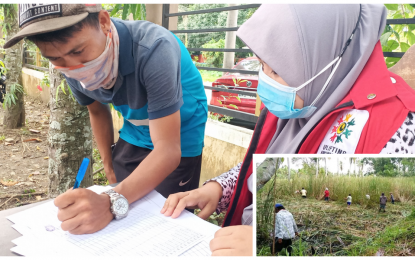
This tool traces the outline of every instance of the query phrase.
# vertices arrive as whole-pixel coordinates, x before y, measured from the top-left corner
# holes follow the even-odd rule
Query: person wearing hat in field
[[[394,204],[395,200],[394,201],[394,197],[391,191],[390,195],[391,203]]]
[[[328,188],[326,188],[324,194],[324,200],[328,202],[329,200],[329,196],[330,194]]]
[[[82,234],[93,233],[107,226],[112,220],[125,217],[128,213],[128,205],[142,197],[154,189],[166,197],[172,193],[183,192],[197,188],[199,184],[205,126],[207,118],[207,101],[201,76],[182,42],[167,29],[147,21],[127,21],[111,18],[106,10],[102,10],[101,4],[19,4],[19,21],[20,31],[5,43],[4,48],[8,48],[25,38],[36,44],[42,55],[52,63],[53,67],[64,75],[74,97],[80,105],[87,106],[94,136],[104,165],[106,176],[110,184],[119,182],[118,186],[103,194],[98,194],[86,189],[70,190],[55,198],[55,204],[59,209],[58,217],[62,222],[62,229],[73,234]],[[112,119],[108,103],[112,103],[113,107],[122,114],[124,121],[119,140],[114,146]],[[113,205],[124,205],[119,208]]]
[[[292,239],[298,236],[298,228],[295,221],[293,216],[283,205],[278,203],[279,204],[275,204],[275,212],[276,216],[275,227],[275,251],[276,253],[280,252],[285,247],[290,257],[292,254]],[[272,251],[272,245],[271,247],[271,253]]]
[[[380,205],[379,212],[383,209],[384,212],[386,212],[385,207],[386,209],[387,198],[383,192],[382,195],[380,197]]]

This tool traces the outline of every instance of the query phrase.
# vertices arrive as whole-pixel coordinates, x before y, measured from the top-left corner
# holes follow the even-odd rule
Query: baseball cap
[[[5,43],[4,48],[9,48],[16,44],[25,37],[60,30],[71,26],[81,21],[87,17],[89,13],[95,13],[102,10],[101,4],[35,4],[30,3],[28,4],[19,4],[19,10],[18,14],[19,18],[19,25],[20,31]]]
[[[275,203],[275,208],[283,208],[285,207],[281,204],[277,203],[276,205]]]

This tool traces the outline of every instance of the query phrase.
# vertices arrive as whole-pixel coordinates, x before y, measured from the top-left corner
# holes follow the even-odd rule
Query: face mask
[[[100,88],[109,89],[113,87],[117,78],[118,73],[119,51],[119,37],[116,29],[113,23],[111,21],[111,28],[107,36],[106,46],[104,52],[97,58],[89,62],[71,67],[63,67],[55,66],[53,67],[68,77],[77,80],[81,83],[82,87],[90,91]]]
[[[324,91],[341,61],[341,57],[338,57],[328,65],[314,77],[300,86],[296,88],[285,86],[272,79],[268,76],[260,69],[259,74],[259,78],[257,92],[261,100],[270,112],[279,118],[283,119],[300,118],[306,118],[311,116],[317,108],[314,105]],[[335,62],[338,62],[315,100],[308,106],[298,109],[294,109],[294,105],[296,94],[296,92],[303,88],[311,82],[322,73],[331,67]]]
[[[358,19],[350,37],[345,44],[341,51],[339,56],[324,68],[315,76],[300,86],[296,88],[285,86],[268,77],[260,68],[257,92],[261,100],[270,112],[279,118],[283,119],[300,118],[306,118],[311,116],[317,108],[314,106],[325,90],[338,67],[342,59],[342,57],[351,41],[361,19],[362,6],[360,4],[360,10]],[[294,103],[297,91],[303,88],[328,69],[336,63],[337,63],[315,100],[308,106],[298,109],[294,109]]]

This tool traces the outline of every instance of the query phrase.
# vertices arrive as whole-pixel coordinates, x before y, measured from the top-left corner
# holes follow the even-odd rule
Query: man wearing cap
[[[104,194],[99,195],[85,189],[71,190],[55,198],[55,204],[59,209],[58,217],[62,222],[62,229],[74,234],[93,233],[105,227],[113,218],[118,219],[125,217],[128,212],[128,205],[155,189],[166,197],[172,193],[188,191],[197,188],[199,183],[205,125],[207,118],[207,100],[200,74],[194,65],[185,47],[176,36],[164,28],[146,21],[126,21],[110,18],[108,12],[102,9],[101,4],[19,4],[19,25],[22,30],[6,42],[3,48],[8,48],[25,38],[35,43],[44,57],[49,59],[55,69],[63,73],[69,86],[78,103],[88,108],[93,131],[103,162],[106,175],[110,183],[121,182],[117,187]],[[112,103],[115,109],[122,114],[124,121],[119,140],[113,146],[113,132],[112,121],[108,103]]]
[[[291,213],[285,209],[285,207],[281,204],[277,203],[275,206],[276,221],[275,224],[275,252],[280,252],[285,247],[290,257],[292,254],[292,239],[298,236],[298,229],[295,221]],[[272,252],[272,246],[271,249]]]

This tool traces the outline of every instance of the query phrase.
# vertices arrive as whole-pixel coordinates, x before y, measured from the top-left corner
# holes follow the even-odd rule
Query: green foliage
[[[351,245],[349,250],[354,253],[353,255],[367,256],[368,255],[374,255],[381,250],[385,255],[406,256],[412,255],[411,251],[415,248],[415,209],[413,209],[411,214],[405,218],[387,227],[381,232],[377,233],[373,238],[360,240],[358,242]]]
[[[224,54],[223,52],[202,52],[202,53],[206,60],[206,63],[211,64],[215,67],[222,67],[223,64]],[[216,42],[214,38],[208,42],[202,45],[202,48],[224,48],[225,46],[225,41],[224,39],[220,39]]]
[[[223,73],[222,72],[214,71],[203,70],[199,70],[200,73],[202,77],[203,82],[204,81],[213,82],[217,79],[221,77],[222,77]]]
[[[116,18],[123,19],[121,20],[125,20],[127,19],[129,14],[133,13],[133,19],[136,20],[145,20],[146,18],[146,11],[145,4],[104,4],[102,5],[104,9],[110,11],[110,16]]]
[[[75,99],[73,95],[72,91],[68,84],[64,84],[66,83],[66,79],[63,79],[60,84],[56,89],[56,93],[55,102],[57,103],[59,99],[58,94],[59,96],[59,90],[60,90],[66,95],[67,95],[65,91],[65,87],[68,90],[69,94],[74,102],[75,100]]]
[[[50,87],[50,84],[49,73],[45,73],[42,75],[44,75],[41,81],[41,85],[43,85],[49,87]]]
[[[105,171],[103,170],[100,171],[93,175],[93,180],[95,185],[99,185],[104,186],[109,185],[109,183],[106,177]],[[103,167],[103,163],[98,149],[94,148],[93,151],[93,170],[94,172],[102,168]]]
[[[3,29],[2,27],[3,36],[6,36],[8,32],[8,30],[11,30],[11,24],[5,23],[4,22],[4,18],[7,17],[12,19],[16,18],[13,14],[12,9],[18,10],[18,5],[16,4],[0,4],[0,8],[3,9],[3,15],[1,18],[3,19],[1,19],[3,23],[2,22]]]
[[[401,52],[406,52],[409,47],[415,44],[415,33],[414,35],[415,25],[413,24],[398,24],[394,25],[386,25],[385,29],[380,39],[383,51],[386,52],[390,52],[394,51]],[[411,18],[415,16],[414,5],[412,4],[384,4],[388,10],[388,19],[394,19]],[[393,58],[389,57],[384,59],[388,68],[396,64],[401,58]]]
[[[222,115],[212,112],[208,112],[208,118],[216,121],[223,122],[230,122],[231,118],[232,119],[234,118],[229,116],[223,115]]]
[[[178,30],[213,28],[221,28],[226,27],[228,12],[216,12],[212,13],[182,16],[178,16]],[[177,35],[187,48],[201,48],[205,44],[209,42],[217,42],[221,39],[225,39],[225,32],[218,32],[214,33],[183,34]],[[228,6],[228,4],[179,4],[179,12],[192,11],[224,7]],[[248,19],[250,18],[257,8],[251,8],[244,10],[238,10],[238,27]],[[246,46],[237,36],[236,41],[236,48],[241,48]],[[235,53],[235,58],[245,58],[251,55],[247,53]],[[221,63],[220,67],[222,67]]]
[[[368,174],[371,175],[391,177],[398,176],[415,176],[415,158],[409,158],[363,158],[365,164],[369,165],[370,167]]]
[[[300,188],[304,187],[307,191],[307,196],[319,200],[324,199],[324,191],[326,187],[329,188],[331,200],[336,201],[344,202],[344,200],[350,193],[353,199],[353,204],[359,204],[371,208],[376,207],[381,193],[388,195],[392,192],[396,200],[405,203],[415,201],[415,177],[376,177],[372,176],[351,178],[347,176],[328,176],[320,175],[317,177],[312,174],[306,175],[299,173],[292,173],[290,182],[285,176],[278,175],[275,182],[278,188],[274,196],[277,199],[282,199],[294,196],[294,192]],[[269,181],[263,188],[265,191],[271,189],[272,185]],[[370,194],[370,200],[366,199],[365,194]]]
[[[24,93],[24,89],[21,85],[17,83],[14,83],[10,85],[9,90],[4,96],[3,108],[10,107],[12,106],[12,102],[14,104],[16,104],[16,100],[18,100],[16,93]]]

